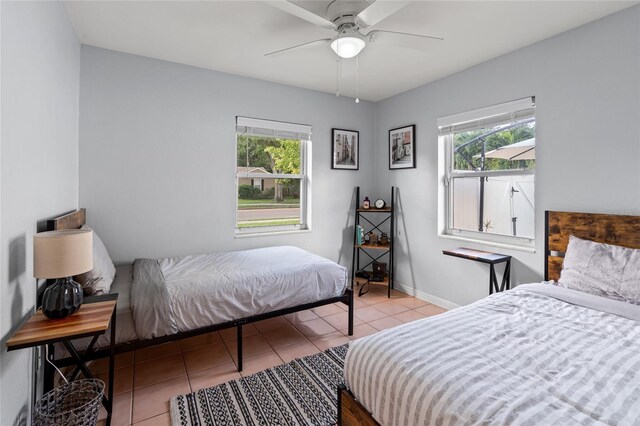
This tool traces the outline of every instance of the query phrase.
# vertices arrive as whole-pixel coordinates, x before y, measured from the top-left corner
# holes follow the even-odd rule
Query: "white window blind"
[[[290,139],[311,140],[312,127],[307,125],[284,122],[258,119],[239,116],[236,119],[236,133],[254,136],[262,136],[273,137],[283,139]]]
[[[521,99],[475,110],[440,118],[437,122],[439,135],[443,135],[466,132],[479,129],[495,127],[500,125],[535,117],[535,97],[529,97]]]

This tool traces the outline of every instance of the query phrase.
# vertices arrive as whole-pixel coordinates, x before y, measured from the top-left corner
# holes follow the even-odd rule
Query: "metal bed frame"
[[[251,316],[235,320],[156,338],[116,344],[114,346],[115,354],[120,354],[173,341],[229,328],[236,327],[237,339],[238,371],[242,371],[243,363],[242,327],[247,324],[321,306],[340,302],[348,306],[348,336],[353,335],[353,318],[354,310],[353,291],[348,285],[343,295],[326,299]],[[47,230],[72,229],[77,229],[86,223],[86,209],[82,208],[73,212],[52,219],[47,221]],[[85,351],[79,355],[85,362],[109,356],[109,348]],[[45,362],[45,383],[52,383],[54,370]],[[73,365],[75,360],[71,357],[56,360],[56,365],[63,367]],[[49,350],[49,355],[55,357],[52,344]],[[88,296],[87,301],[91,300]]]

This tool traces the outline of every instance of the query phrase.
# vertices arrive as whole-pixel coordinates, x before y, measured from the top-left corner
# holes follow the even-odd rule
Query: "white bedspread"
[[[136,331],[139,337],[146,339],[198,328],[342,295],[347,287],[347,269],[329,260],[295,247],[272,247],[260,249],[154,260],[138,259],[134,264],[134,283],[132,289],[132,309]]]
[[[607,424],[612,425],[640,425],[640,307],[545,284],[531,284],[488,297],[468,306],[381,332],[352,342],[345,361],[345,379],[352,393],[382,425],[467,425],[476,424],[509,425]]]

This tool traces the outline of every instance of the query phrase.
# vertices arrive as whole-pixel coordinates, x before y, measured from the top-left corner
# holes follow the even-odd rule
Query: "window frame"
[[[531,251],[535,252],[535,244],[536,212],[534,207],[534,229],[532,237],[517,236],[485,232],[478,230],[471,230],[453,227],[454,211],[453,201],[454,195],[454,180],[460,178],[518,176],[533,176],[535,186],[535,169],[490,170],[480,171],[454,171],[454,134],[472,130],[453,131],[454,125],[448,124],[452,131],[442,133],[442,126],[439,119],[439,126],[440,132],[438,138],[441,153],[440,158],[441,171],[440,194],[439,200],[441,204],[439,211],[439,237],[457,239],[487,245]],[[508,109],[507,103],[464,113],[457,115],[471,121],[483,122],[483,115],[488,111]],[[523,117],[514,112],[510,122],[522,121]],[[522,105],[524,100],[513,101],[513,105]],[[443,119],[450,122],[456,120],[451,117]],[[531,102],[535,108],[535,98],[531,97]],[[532,116],[535,122],[535,112]]]
[[[280,125],[288,126],[305,126],[290,123],[267,120],[247,119],[260,122],[261,126],[273,124],[273,128],[263,127],[274,131],[273,136],[267,135],[260,135],[261,137],[279,139],[295,139],[300,141],[300,173],[296,174],[271,174],[267,177],[262,173],[239,172],[237,163],[238,143],[238,136],[248,133],[240,133],[236,123],[234,159],[235,163],[235,196],[234,233],[235,237],[257,236],[264,235],[310,231],[311,227],[310,212],[310,165],[311,127],[306,125],[309,129],[307,138],[300,137],[303,133],[295,137],[280,137],[276,134]],[[241,178],[256,179],[262,179],[263,185],[265,179],[300,179],[300,223],[291,225],[261,226],[242,228],[238,227],[238,214],[239,210],[238,193]]]

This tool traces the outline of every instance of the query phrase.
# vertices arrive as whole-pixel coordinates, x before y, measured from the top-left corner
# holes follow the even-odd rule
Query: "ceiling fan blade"
[[[319,46],[328,45],[332,39],[328,38],[324,38],[326,39],[321,39],[305,43],[271,52],[269,52],[263,56],[272,57],[277,56],[282,54],[295,53],[293,52]]]
[[[268,1],[265,1],[265,3],[298,17],[307,21],[315,25],[329,29],[334,29],[334,24],[328,20],[295,4],[285,0],[272,0]]]
[[[357,15],[357,20],[361,27],[370,27],[385,19],[406,6],[411,2],[409,1],[381,0],[377,0]]]
[[[408,33],[383,30],[372,30],[366,36],[368,41],[374,44],[381,44],[418,50],[427,50],[433,47],[433,41],[443,41],[444,38],[432,36]]]

